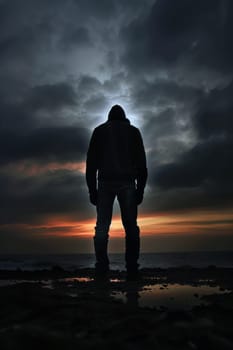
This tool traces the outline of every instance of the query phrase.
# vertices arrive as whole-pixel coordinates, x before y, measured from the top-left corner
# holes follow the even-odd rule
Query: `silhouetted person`
[[[111,223],[114,200],[116,196],[120,206],[122,222],[124,226],[126,237],[125,259],[128,279],[133,278],[137,276],[139,264],[138,263],[140,244],[139,228],[137,224],[137,206],[142,203],[147,177],[146,157],[142,138],[139,129],[131,125],[129,120],[126,117],[123,108],[118,105],[114,105],[111,109],[108,115],[108,120],[94,129],[90,142],[87,154],[86,167],[86,179],[89,191],[90,201],[97,209],[97,220],[95,228],[94,243],[96,261],[95,268],[97,274],[105,274],[109,269],[109,262],[107,250],[109,234],[109,228]]]

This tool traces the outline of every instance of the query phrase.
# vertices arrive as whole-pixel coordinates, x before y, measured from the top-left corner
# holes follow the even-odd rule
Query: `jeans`
[[[139,229],[137,225],[137,211],[136,188],[134,182],[116,183],[118,182],[111,183],[103,182],[99,182],[98,186],[97,205],[97,220],[95,228],[94,244],[96,257],[96,268],[101,270],[108,269],[109,263],[107,249],[109,234],[108,235],[112,217],[114,198],[117,197],[120,206],[122,222],[125,230],[125,261],[127,270],[136,270],[139,265],[137,261],[139,257],[140,242]]]

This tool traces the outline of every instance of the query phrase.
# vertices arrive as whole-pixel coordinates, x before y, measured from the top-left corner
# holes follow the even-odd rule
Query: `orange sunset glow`
[[[85,173],[86,165],[85,161],[79,162],[54,162],[56,161],[46,163],[44,164],[37,163],[30,161],[18,161],[20,162],[10,163],[2,167],[1,170],[2,173],[12,173],[16,172],[22,175],[27,176],[32,176],[45,174],[48,172],[55,172],[59,170],[64,170],[77,171],[83,174]]]
[[[205,212],[183,213],[178,213],[174,214],[170,213],[159,213],[156,215],[143,215],[139,216],[138,221],[142,236],[151,236],[171,234],[175,235],[180,234],[187,236],[191,234],[199,234],[218,231],[219,232],[230,233],[232,228],[232,223],[231,219],[233,212],[229,211],[224,213],[207,211]],[[33,231],[35,236],[44,236],[42,235],[57,237],[78,237],[89,238],[94,235],[95,219],[75,221],[66,217],[51,216],[50,218],[47,218],[47,223],[35,224],[27,224],[5,225],[5,227],[14,226],[18,229]],[[114,216],[111,225],[109,233],[111,237],[124,237],[124,231],[120,216]]]

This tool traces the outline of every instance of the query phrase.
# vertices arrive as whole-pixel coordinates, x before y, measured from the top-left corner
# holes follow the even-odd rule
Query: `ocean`
[[[147,253],[141,253],[139,261],[140,265],[140,268],[158,268],[179,267],[183,266],[202,267],[214,266],[219,267],[233,267],[233,251],[209,251],[207,252],[179,252]],[[15,255],[2,254],[0,257],[0,270],[14,270],[18,269],[27,270],[37,270],[50,269],[55,266],[59,266],[64,269],[72,271],[78,268],[93,268],[95,263],[95,256],[92,254],[57,254],[35,255],[13,254]],[[114,254],[109,254],[110,264],[110,268],[113,270],[125,270],[124,253],[116,253]]]

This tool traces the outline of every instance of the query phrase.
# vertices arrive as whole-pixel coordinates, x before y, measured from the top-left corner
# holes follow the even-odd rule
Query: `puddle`
[[[70,288],[74,287],[76,282],[84,283],[93,281],[95,279],[88,277],[75,277],[73,278],[65,278],[54,280],[50,279],[46,280],[21,280],[23,279],[17,280],[18,279],[12,280],[0,280],[0,287],[10,286],[23,283],[38,283],[40,284],[42,288],[50,289],[54,289],[57,284],[63,283],[66,287]]]
[[[114,278],[110,279],[110,282],[113,283],[119,283],[124,282],[124,279]]]
[[[40,284],[42,288],[54,289],[53,285],[53,281],[51,280],[21,280],[23,279],[17,280],[18,279],[14,280],[0,280],[0,287],[12,286],[18,284],[26,283],[30,283],[32,284],[36,283]]]
[[[70,277],[66,278],[58,279],[59,282],[72,282],[70,283],[79,282],[90,282],[94,280],[93,278],[87,277]]]
[[[199,280],[198,285],[192,284],[166,283],[166,280],[160,280],[161,283],[154,283],[154,278],[146,285],[124,285],[124,279],[116,278],[110,279],[111,284],[111,288],[106,290],[109,295],[128,304],[141,307],[155,307],[161,309],[165,308],[172,309],[182,309],[189,310],[198,305],[207,305],[209,302],[201,297],[204,296],[214,294],[221,294],[230,293],[231,290],[221,288],[215,285],[211,285],[211,280]],[[0,280],[0,287],[9,286],[21,283],[39,283],[42,288],[54,289],[58,288],[71,297],[78,297],[77,289],[81,285],[78,283],[83,283],[83,288],[88,283],[94,281],[94,279],[89,277],[73,277],[71,278],[64,278],[56,280]],[[91,292],[95,293],[95,287]]]
[[[222,294],[232,292],[229,290],[221,290],[219,286],[215,286],[203,285],[196,286],[181,284],[173,283],[175,284],[166,284],[146,285],[143,289],[138,291],[134,288],[128,289],[127,291],[123,292],[116,291],[111,294],[115,299],[121,300],[125,303],[137,305],[141,307],[151,307],[174,309],[183,309],[188,310],[195,306],[203,304],[208,304],[207,301],[201,299],[201,297],[205,295],[218,294]]]
[[[49,284],[49,281],[45,281],[39,280],[41,281],[35,280],[23,280],[19,279],[21,280],[0,280],[0,287],[10,286],[13,285],[23,283],[38,283]]]

